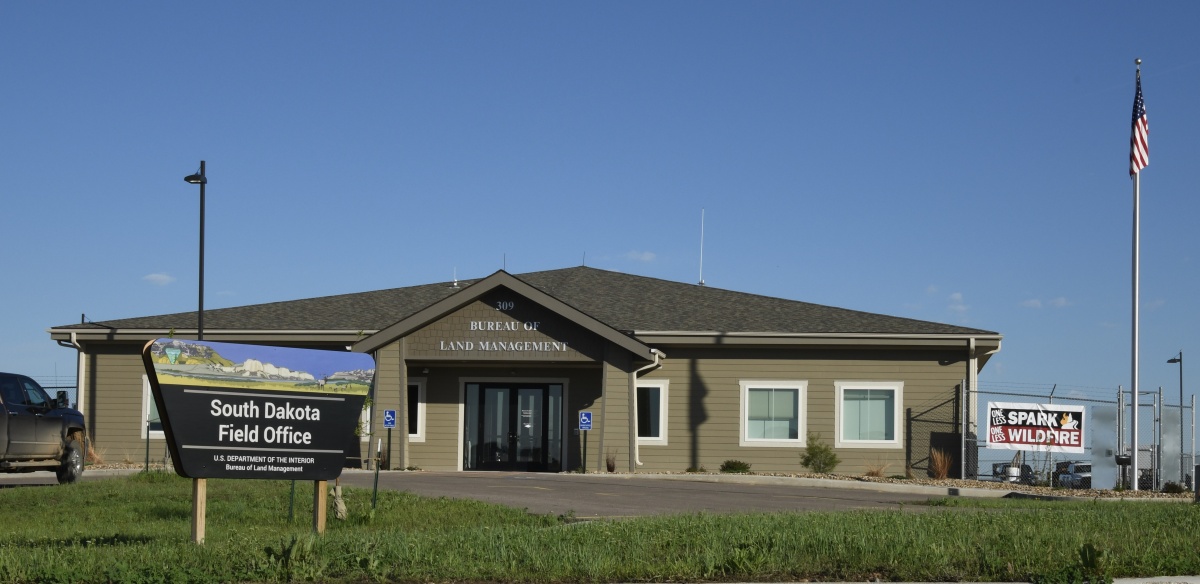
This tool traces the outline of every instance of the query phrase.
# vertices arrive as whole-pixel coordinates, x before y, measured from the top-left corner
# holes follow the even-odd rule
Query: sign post
[[[592,428],[592,412],[588,411],[579,411],[579,430],[583,433],[582,440],[582,446],[583,470],[586,475],[588,470],[587,453],[587,434]]]
[[[396,428],[397,410],[384,410],[383,426],[387,431],[387,438],[388,446],[386,459],[388,460],[390,465],[392,459],[391,457],[392,429]]]

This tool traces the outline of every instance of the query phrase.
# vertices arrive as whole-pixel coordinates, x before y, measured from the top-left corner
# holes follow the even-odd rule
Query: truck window
[[[24,387],[24,392],[26,395],[26,403],[35,407],[52,407],[50,401],[44,390],[34,382],[28,379],[21,379],[21,383]]]
[[[21,405],[25,403],[25,397],[24,393],[18,384],[17,379],[9,376],[0,376],[0,397],[6,404],[13,405]]]

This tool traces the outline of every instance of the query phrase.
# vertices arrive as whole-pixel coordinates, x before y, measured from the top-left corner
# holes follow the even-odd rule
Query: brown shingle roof
[[[584,267],[575,267],[513,276],[619,331],[644,331],[811,334],[997,335],[990,331],[851,310]],[[479,280],[460,281],[457,289],[448,282],[385,290],[236,307],[205,310],[205,328],[210,331],[227,330],[296,331],[379,331]],[[148,329],[195,328],[197,319],[194,312],[120,319],[95,323],[67,325],[53,328]]]

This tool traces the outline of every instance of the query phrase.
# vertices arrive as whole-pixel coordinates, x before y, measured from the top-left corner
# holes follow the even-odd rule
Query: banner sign
[[[375,365],[371,355],[356,353],[177,339],[158,339],[148,344],[142,354],[177,474],[190,478],[226,478],[330,480],[339,476],[349,453],[358,458],[359,439],[355,435],[365,399],[373,383]]]
[[[987,448],[1067,453],[1085,453],[1084,428],[1084,406],[1076,405],[1013,403],[1002,402],[988,402]]]

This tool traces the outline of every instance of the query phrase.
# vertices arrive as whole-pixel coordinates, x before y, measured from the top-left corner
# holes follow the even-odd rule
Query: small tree
[[[831,473],[841,462],[831,446],[821,440],[820,433],[809,432],[807,436],[807,447],[801,457],[801,464],[813,472],[823,474]]]

